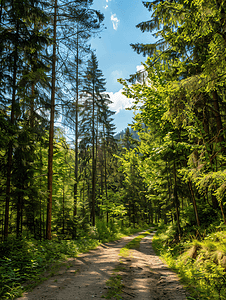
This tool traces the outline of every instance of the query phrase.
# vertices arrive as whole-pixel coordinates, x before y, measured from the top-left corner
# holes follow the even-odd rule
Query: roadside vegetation
[[[10,238],[0,244],[0,299],[13,299],[22,295],[22,293],[34,287],[38,284],[52,276],[57,272],[63,262],[70,257],[75,257],[80,253],[85,252],[96,247],[101,243],[116,240],[124,236],[129,235],[149,227],[144,225],[140,227],[132,228],[134,227],[120,227],[115,223],[108,227],[102,222],[98,222],[98,227],[91,227],[86,236],[81,237],[76,240],[67,240],[59,239],[56,235],[51,241],[47,240],[39,241],[35,239],[26,239],[26,237],[20,239]]]
[[[47,1],[29,0],[2,0],[0,7],[0,176],[0,299],[12,299],[45,278],[44,273],[48,270],[50,276],[55,263],[97,246],[101,242],[107,242],[143,229],[142,224],[160,224],[160,228],[153,241],[155,247],[171,267],[177,270],[191,293],[191,299],[226,299],[226,218],[225,214],[226,190],[226,25],[225,0],[143,1],[151,17],[136,26],[143,32],[148,32],[157,38],[152,44],[130,44],[137,53],[147,57],[142,69],[128,79],[119,79],[126,97],[133,100],[134,118],[132,123],[133,131],[127,128],[117,141],[110,96],[106,92],[106,82],[98,64],[98,60],[89,43],[91,37],[100,33],[103,28],[104,15],[92,7],[93,0],[77,0],[67,3],[62,0]]]
[[[197,299],[207,300],[212,299],[221,300],[226,299],[226,276],[225,272],[226,266],[226,225],[217,226],[215,223],[205,229],[199,228],[184,228],[183,235],[179,241],[176,237],[176,233],[175,226],[171,225],[161,225],[158,230],[153,239],[153,246],[157,254],[159,255],[165,260],[169,267],[176,271],[179,275],[182,283],[189,292],[190,296],[188,299]]]

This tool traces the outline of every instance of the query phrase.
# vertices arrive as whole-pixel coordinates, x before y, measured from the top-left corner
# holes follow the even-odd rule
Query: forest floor
[[[52,300],[88,300],[93,298],[98,299],[122,299],[128,300],[132,299],[139,300],[186,300],[186,293],[179,281],[177,275],[168,268],[154,252],[151,241],[154,233],[145,237],[141,241],[139,249],[131,249],[128,256],[119,256],[120,251],[126,244],[139,235],[139,233],[128,237],[122,238],[121,240],[104,244],[91,251],[79,255],[78,257],[70,259],[60,266],[59,270],[53,274],[50,278],[34,288],[33,291],[24,293],[23,297],[17,298],[19,300],[39,300],[43,299]],[[112,288],[105,283],[114,277],[119,284],[120,293],[111,293]],[[114,296],[109,298],[109,294]]]

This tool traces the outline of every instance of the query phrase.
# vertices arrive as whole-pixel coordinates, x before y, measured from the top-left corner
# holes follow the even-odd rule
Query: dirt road
[[[57,274],[52,277],[38,286],[31,292],[25,293],[23,297],[18,298],[18,300],[39,300],[43,299],[52,300],[76,300],[103,299],[103,296],[106,296],[108,289],[106,282],[111,276],[114,268],[118,266],[124,266],[118,269],[117,274],[121,276],[122,288],[122,294],[117,298],[128,300],[132,299],[139,300],[187,300],[185,292],[179,282],[176,274],[169,270],[155,254],[152,248],[151,241],[152,235],[142,239],[139,250],[131,250],[130,256],[123,258],[118,256],[121,248],[139,234],[134,235],[115,242],[105,244],[87,253],[81,254],[77,258],[69,259],[65,266],[61,267]],[[116,297],[111,298],[116,300]]]

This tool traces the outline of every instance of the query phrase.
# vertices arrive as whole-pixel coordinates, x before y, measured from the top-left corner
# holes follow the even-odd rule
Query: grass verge
[[[0,244],[0,299],[13,299],[22,295],[23,292],[35,286],[45,280],[49,277],[54,275],[56,271],[60,268],[60,263],[70,257],[76,257],[79,253],[87,251],[94,248],[99,245],[99,241],[92,239],[85,239],[85,238],[78,241],[68,240],[60,240],[42,241],[22,239],[23,240],[10,239]],[[50,272],[46,279],[43,274],[48,271]]]
[[[161,256],[171,269],[175,270],[179,275],[183,284],[188,289],[190,296],[187,298],[191,300],[197,299],[208,300],[212,299],[219,300],[226,299],[226,238],[226,231],[222,230],[218,232],[200,234],[198,240],[197,237],[184,235],[180,242],[174,242],[172,236],[172,226],[160,228],[153,238],[153,247],[157,254]]]
[[[59,240],[55,238],[50,241],[40,241],[32,239],[21,239],[9,238],[5,241],[0,243],[0,299],[14,299],[21,296],[23,292],[29,290],[55,274],[65,260],[70,257],[75,257],[79,254],[95,248],[101,243],[116,240],[126,235],[141,231],[145,227],[139,228],[122,228],[120,231],[113,226],[101,232],[101,226],[92,231],[88,237],[84,237],[77,240]],[[45,272],[49,275],[44,276]],[[99,233],[103,235],[102,239]]]
[[[152,232],[148,230],[146,231],[135,238],[127,244],[126,245],[126,246],[121,249],[119,255],[123,257],[128,257],[129,255],[129,250],[131,249],[135,249],[139,248],[141,240],[146,236],[150,234]]]

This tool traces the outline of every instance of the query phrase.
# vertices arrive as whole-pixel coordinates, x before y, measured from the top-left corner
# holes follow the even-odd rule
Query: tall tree
[[[136,117],[137,125],[141,133],[143,124],[150,129],[150,134],[155,133],[157,123],[159,127],[157,137],[160,137],[160,143],[157,147],[152,144],[152,148],[148,150],[148,143],[143,140],[143,153],[149,157],[145,161],[151,160],[154,167],[152,156],[165,152],[165,156],[161,157],[165,162],[162,166],[167,165],[167,170],[171,172],[172,179],[168,182],[169,191],[174,203],[179,234],[180,226],[179,214],[184,196],[181,186],[188,191],[188,198],[193,205],[195,218],[198,226],[200,222],[200,214],[199,205],[203,205],[206,197],[210,197],[212,201],[211,213],[216,213],[220,206],[223,220],[225,220],[222,202],[225,189],[222,184],[225,177],[223,173],[224,157],[224,142],[225,138],[224,127],[225,121],[223,115],[225,82],[225,54],[223,50],[225,43],[225,34],[223,29],[225,20],[224,2],[206,1],[202,3],[194,0],[189,2],[185,1],[161,1],[143,2],[151,14],[151,20],[136,25],[143,31],[153,32],[158,39],[154,44],[133,44],[132,46],[135,51],[149,56],[146,62],[147,79],[143,85],[137,83],[130,87],[124,82],[125,92],[128,97],[136,99],[136,103],[140,112]],[[131,76],[132,80],[141,74]],[[183,181],[178,175],[178,170],[181,177],[183,173]]]
[[[53,31],[53,44],[52,65],[52,71],[51,92],[51,103],[50,118],[49,139],[49,144],[48,165],[48,189],[47,210],[46,231],[46,238],[50,240],[51,238],[51,227],[52,205],[52,191],[53,169],[53,148],[54,126],[55,104],[55,98],[56,70],[56,58],[57,60],[56,53],[56,43],[57,35],[56,37],[57,31],[57,0],[55,0],[54,3],[54,10]]]
[[[39,34],[34,28],[35,18],[45,26],[46,26],[48,18],[42,9],[43,2],[25,0],[22,5],[20,1],[13,0],[9,1],[1,2],[1,36],[5,38],[1,43],[1,74],[4,78],[5,84],[3,86],[1,81],[1,105],[4,111],[10,111],[10,121],[11,125],[14,130],[9,142],[8,151],[6,186],[5,218],[4,233],[5,239],[8,235],[9,219],[10,190],[11,188],[11,176],[13,160],[13,136],[18,128],[16,128],[16,124],[21,112],[22,104],[29,105],[29,100],[28,93],[24,93],[24,79],[31,80],[32,76],[31,71],[28,75],[27,71],[30,67],[30,64],[33,68],[35,64],[29,60],[29,55],[31,55],[35,48],[43,49],[48,42],[48,38],[45,27]],[[45,72],[43,68],[40,68],[39,73]]]
[[[84,40],[88,38],[92,31],[94,32],[100,29],[100,25],[103,20],[103,15],[99,12],[90,8],[93,2],[92,0],[88,1],[84,0],[79,0],[65,4],[63,1],[55,1],[54,10],[54,24],[52,66],[52,76],[51,99],[50,137],[49,140],[49,156],[48,185],[49,194],[47,212],[47,239],[51,239],[51,218],[52,196],[52,167],[53,147],[54,121],[55,99],[55,95],[56,91],[55,87],[56,79],[56,59],[57,55],[56,50],[56,46],[58,46],[58,57],[63,59],[59,62],[65,65],[63,69],[67,76],[70,72],[67,66],[68,58],[69,56],[69,61],[75,58],[75,75],[74,80],[76,84],[72,83],[72,76],[68,76],[70,77],[69,85],[75,88],[75,142],[76,151],[75,152],[76,159],[75,166],[74,204],[74,216],[76,216],[77,202],[78,167],[78,115],[79,83],[79,65],[80,61],[79,52],[80,45]],[[62,100],[62,93],[58,93],[58,98]],[[75,46],[75,53],[70,49]],[[76,21],[77,26],[73,26]],[[69,104],[67,108],[71,108]],[[67,104],[64,101],[63,105]]]
[[[96,188],[96,176],[97,154],[97,147],[98,129],[99,131],[101,109],[106,102],[107,99],[110,99],[104,94],[105,90],[105,80],[103,77],[102,71],[98,69],[98,62],[95,54],[92,52],[90,60],[88,61],[88,65],[87,70],[85,74],[83,94],[84,100],[84,106],[82,114],[83,118],[83,130],[86,135],[91,146],[92,152],[92,186],[91,215],[92,225],[95,226],[95,210]]]

